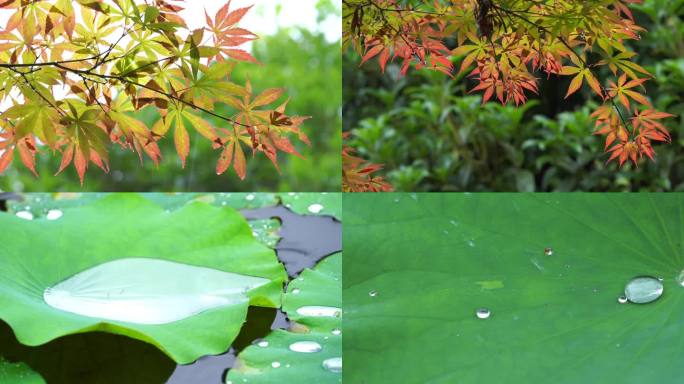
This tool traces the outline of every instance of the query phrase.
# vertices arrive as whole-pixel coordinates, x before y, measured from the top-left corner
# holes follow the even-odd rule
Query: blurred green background
[[[232,169],[220,176],[216,175],[215,168],[220,152],[212,149],[210,143],[191,133],[191,153],[184,171],[175,152],[172,136],[159,141],[164,157],[158,169],[148,159],[141,167],[137,154],[113,147],[110,160],[111,172],[107,175],[91,164],[82,188],[74,169],[70,167],[61,175],[53,176],[59,167],[60,155],[53,156],[45,150],[39,157],[37,168],[41,177],[35,178],[21,164],[17,155],[13,165],[0,180],[0,190],[19,192],[46,191],[262,191],[341,191],[341,185],[341,77],[340,41],[327,40],[324,27],[309,29],[297,26],[279,28],[273,35],[260,35],[260,39],[253,43],[252,53],[264,65],[238,64],[232,78],[243,85],[247,77],[251,80],[256,93],[268,87],[284,87],[290,100],[287,111],[288,115],[301,115],[313,117],[301,126],[312,142],[311,148],[299,142],[296,146],[305,159],[279,153],[282,175],[278,173],[269,160],[263,155],[248,159],[248,171],[246,180],[240,181]],[[329,23],[331,18],[339,20],[341,6],[334,0],[319,0],[316,5],[318,13],[317,19],[319,26]],[[158,115],[154,109],[148,107],[137,116],[152,126]],[[255,1],[257,8],[266,6],[273,7],[275,3]],[[297,6],[295,1],[278,5],[278,7]],[[220,123],[210,117],[205,116],[210,122]],[[229,111],[218,109],[218,114]]]
[[[638,24],[648,29],[639,41],[629,43],[638,54],[636,60],[656,77],[647,83],[647,93],[656,108],[678,116],[666,120],[666,125],[672,134],[673,144],[656,144],[656,162],[642,161],[637,168],[626,164],[621,170],[616,163],[604,164],[609,157],[603,152],[604,138],[592,135],[594,124],[589,115],[596,104],[587,88],[564,101],[563,97],[571,79],[551,77],[548,81],[541,73],[540,96],[531,95],[531,101],[522,107],[506,106],[491,102],[481,106],[481,94],[465,92],[474,86],[471,80],[460,78],[452,80],[442,74],[429,71],[410,71],[407,77],[399,78],[397,65],[391,65],[383,76],[375,62],[359,65],[359,57],[354,51],[347,51],[344,56],[344,131],[353,131],[354,137],[349,143],[360,155],[373,162],[385,164],[385,173],[398,191],[653,191],[682,191],[684,185],[684,0],[646,0],[640,5],[631,5]],[[608,71],[599,73],[603,83],[613,75]]]

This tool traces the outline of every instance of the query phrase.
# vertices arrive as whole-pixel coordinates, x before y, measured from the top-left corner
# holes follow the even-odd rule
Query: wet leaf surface
[[[345,381],[375,383],[616,383],[677,382],[684,371],[684,327],[684,289],[678,279],[684,267],[684,198],[677,194],[349,194],[344,196],[345,212],[344,242],[345,246],[343,297],[345,308]],[[638,276],[663,277],[664,292],[660,298],[648,304],[619,303],[628,282]]]
[[[137,195],[111,195],[83,207],[65,210],[64,215],[56,220],[40,219],[26,220],[7,213],[0,213],[0,227],[6,236],[0,249],[0,318],[12,326],[19,340],[26,345],[40,345],[64,335],[81,332],[104,331],[125,335],[154,344],[178,362],[188,363],[202,356],[224,352],[241,329],[249,304],[278,308],[280,304],[281,288],[286,276],[273,251],[256,241],[243,217],[231,208],[219,208],[200,203],[191,204],[172,212],[167,212],[151,201]],[[44,290],[80,272],[106,262],[127,257],[154,258],[269,279],[268,283],[249,292],[250,300],[205,311],[183,320],[163,325],[145,325],[87,317],[53,308],[43,301]]]
[[[341,368],[342,351],[341,282],[342,254],[335,254],[324,259],[312,270],[306,270],[296,279],[291,281],[283,301],[283,308],[293,322],[289,330],[279,329],[240,353],[236,366],[228,372],[226,383],[254,382],[263,383],[313,382],[320,383],[338,383],[342,381]],[[332,311],[317,311],[327,316],[311,316],[303,315],[303,308],[330,308]],[[340,361],[338,370],[335,362]]]

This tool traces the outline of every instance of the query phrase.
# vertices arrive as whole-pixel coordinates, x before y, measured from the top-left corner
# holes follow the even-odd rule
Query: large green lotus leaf
[[[104,193],[57,193],[53,194],[47,193],[32,193],[23,195],[23,201],[10,200],[8,206],[8,212],[16,214],[20,217],[27,219],[46,218],[52,220],[59,218],[65,210],[90,204],[108,195]],[[258,207],[277,204],[277,200],[273,194],[251,194],[241,193],[229,194],[225,193],[215,194],[208,194],[190,193],[186,194],[166,193],[151,193],[141,195],[156,202],[168,211],[178,209],[189,203],[199,201],[218,206],[229,206],[236,209],[244,208],[247,203]],[[278,232],[280,228],[280,221],[272,219],[247,221],[257,239],[271,248],[275,248],[280,239]]]
[[[684,374],[684,290],[678,279],[684,268],[684,196],[680,194],[426,194],[413,195],[387,194],[345,194],[345,251],[343,292],[345,324],[344,356],[347,364],[344,382],[357,383],[635,383],[680,383]],[[628,281],[639,275],[663,277],[664,293],[657,301],[648,304],[618,303]],[[482,320],[476,314],[479,308],[489,310],[490,316]]]
[[[229,206],[235,209],[252,209],[278,205],[278,199],[276,195],[271,193],[145,193],[143,196],[157,203],[166,209],[175,210],[189,203],[199,201],[218,206]],[[50,210],[70,208],[85,205],[98,200],[108,195],[107,193],[29,193],[21,195],[24,201],[11,200],[8,205],[11,212],[29,211],[36,217],[46,215]]]
[[[280,194],[283,205],[299,215],[307,215],[332,216],[339,220],[342,220],[342,201],[340,193],[295,193]]]
[[[11,326],[20,342],[34,347],[64,335],[93,331],[103,331],[121,334],[154,344],[179,363],[189,363],[204,355],[224,352],[239,332],[247,312],[248,305],[279,307],[282,286],[287,275],[272,250],[255,240],[247,223],[239,213],[228,207],[220,208],[197,202],[171,212],[166,211],[153,202],[139,195],[125,194],[108,196],[82,207],[69,209],[57,220],[42,218],[26,220],[4,213],[0,214],[2,241],[0,248],[0,318]],[[249,299],[207,310],[190,317],[162,325],[142,324],[84,316],[52,307],[43,300],[44,291],[79,273],[112,261],[127,258],[158,259],[195,267],[266,279],[267,283],[246,292]],[[150,275],[150,282],[159,286],[163,284],[189,284],[193,276],[172,279],[161,272]]]
[[[39,374],[35,372],[27,365],[23,363],[11,363],[4,360],[0,356],[0,383],[7,384],[45,384],[44,379]]]
[[[291,282],[283,300],[283,308],[293,322],[290,330],[276,330],[266,337],[240,353],[236,367],[230,370],[226,379],[228,383],[240,383],[245,382],[262,383],[338,383],[342,381],[341,367],[342,349],[341,311],[342,297],[341,290],[342,254],[338,253],[328,257],[322,261],[312,270],[307,269],[296,279]],[[323,306],[332,316],[313,317],[300,314],[296,311],[301,308],[310,308]]]
[[[146,197],[157,202],[168,209],[174,209],[187,203],[196,201],[200,201],[219,206],[229,206],[235,209],[254,209],[278,205],[278,199],[276,195],[272,193],[147,193]]]

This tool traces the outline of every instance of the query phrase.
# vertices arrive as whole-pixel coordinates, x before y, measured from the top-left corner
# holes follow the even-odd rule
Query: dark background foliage
[[[598,101],[587,89],[563,100],[570,79],[547,78],[541,72],[540,95],[521,107],[505,106],[492,101],[482,106],[480,93],[467,94],[474,82],[462,77],[451,79],[442,74],[424,70],[411,72],[405,77],[399,77],[397,65],[389,66],[384,76],[374,61],[359,67],[359,56],[349,49],[344,56],[344,130],[354,132],[349,143],[364,157],[373,162],[385,164],[387,177],[399,191],[674,191],[684,189],[684,0],[645,0],[643,4],[632,6],[638,24],[648,29],[639,41],[630,43],[639,55],[635,59],[656,77],[646,84],[647,94],[656,108],[678,116],[666,120],[666,125],[672,134],[673,144],[656,146],[656,162],[642,161],[637,168],[626,164],[621,170],[616,163],[606,164],[603,139],[592,135],[594,126],[590,113]],[[603,83],[615,77],[607,70],[598,74]]]
[[[112,171],[106,175],[95,167],[89,168],[84,187],[80,186],[76,171],[71,167],[62,174],[54,176],[60,161],[60,154],[53,155],[46,150],[38,156],[37,169],[41,176],[36,180],[17,158],[14,165],[0,180],[0,190],[15,191],[165,191],[341,191],[340,171],[341,167],[340,151],[341,147],[341,56],[338,42],[327,41],[324,34],[297,27],[282,28],[272,35],[260,37],[253,45],[252,53],[264,65],[260,66],[238,64],[231,77],[240,85],[250,78],[256,93],[268,87],[284,87],[290,100],[287,111],[289,115],[312,116],[301,126],[312,142],[311,148],[297,142],[296,147],[306,158],[300,159],[293,156],[278,155],[282,174],[278,173],[265,155],[252,158],[248,151],[247,179],[241,182],[232,169],[223,175],[217,177],[215,169],[220,152],[212,149],[210,143],[191,132],[191,150],[185,170],[181,169],[181,164],[175,152],[172,136],[159,142],[164,157],[158,169],[150,160],[141,165],[135,153],[112,147],[110,163]],[[339,17],[339,8],[330,0],[320,0],[317,6],[320,24],[328,17]],[[147,107],[138,116],[150,126],[159,118],[154,108]],[[222,122],[205,114],[207,120],[218,125]],[[228,110],[219,108],[217,113],[227,114]]]

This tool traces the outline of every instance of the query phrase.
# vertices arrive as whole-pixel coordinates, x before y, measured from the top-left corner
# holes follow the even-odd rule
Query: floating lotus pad
[[[278,205],[277,195],[270,193],[146,193],[141,195],[168,210],[174,210],[180,208],[186,204],[198,201],[217,206],[227,206],[237,209],[252,209]],[[107,193],[30,193],[20,195],[25,199],[21,201],[9,200],[9,212],[17,212],[26,211],[30,212],[36,217],[43,217],[49,210],[73,208],[87,205],[108,195]]]
[[[45,384],[44,379],[39,374],[35,372],[27,365],[23,363],[11,363],[4,360],[0,356],[0,383],[7,384]]]
[[[179,363],[189,363],[204,355],[223,353],[241,330],[249,305],[279,307],[282,286],[287,276],[272,250],[255,240],[247,223],[239,213],[229,207],[219,208],[196,202],[169,213],[153,202],[138,195],[118,194],[105,197],[85,206],[69,209],[57,220],[24,220],[10,214],[0,214],[0,231],[3,235],[0,250],[0,318],[11,326],[20,342],[27,345],[40,345],[56,338],[70,334],[93,331],[104,331],[125,335],[154,344]],[[174,263],[238,275],[245,279],[255,278],[260,284],[241,285],[248,299],[204,308],[194,315],[161,325],[142,324],[87,316],[59,309],[47,304],[44,299],[46,289],[56,287],[76,275],[113,261],[130,258],[163,260]],[[190,275],[157,273],[150,276],[150,283],[157,286],[183,284],[196,279]],[[105,275],[109,285],[113,285],[117,276]],[[122,282],[130,278],[121,273]]]
[[[283,205],[298,214],[303,215],[332,216],[339,220],[342,219],[342,193],[293,193],[280,194]]]
[[[342,379],[342,327],[341,298],[342,253],[327,257],[312,270],[306,270],[296,279],[290,282],[283,301],[283,308],[293,323],[291,331],[276,330],[263,340],[245,349],[240,354],[235,368],[229,371],[226,379],[227,383],[255,382],[260,383],[339,383]],[[317,316],[302,316],[297,309],[315,307],[331,309],[309,312]]]

